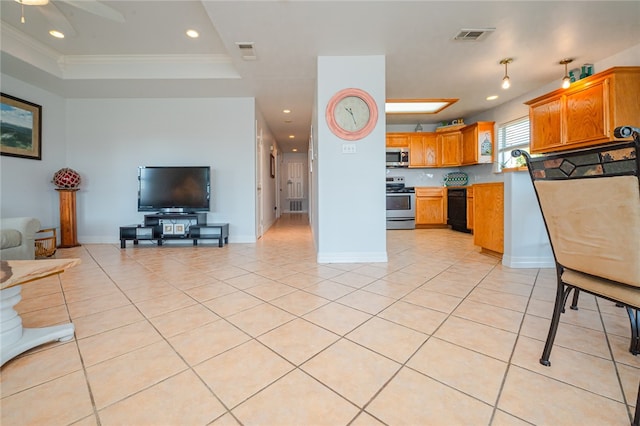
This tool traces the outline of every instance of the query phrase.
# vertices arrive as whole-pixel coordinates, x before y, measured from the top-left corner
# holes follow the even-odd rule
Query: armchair
[[[639,179],[640,159],[638,152],[640,148],[640,130],[632,127],[622,127],[615,130],[616,137],[628,137],[633,135],[634,141],[602,145],[593,148],[570,151],[538,157],[530,157],[526,152],[519,150],[512,151],[512,157],[524,156],[544,220],[556,264],[557,287],[553,315],[540,363],[550,367],[550,356],[557,329],[570,292],[574,291],[574,306],[577,302],[577,292],[583,291],[614,302],[626,308],[631,324],[631,336],[630,351],[636,356],[640,351],[640,319],[638,315],[640,306],[640,183]],[[640,396],[639,392],[633,424],[640,425]]]
[[[38,219],[31,217],[19,217],[15,218],[4,218],[0,219],[0,260],[33,260],[35,257],[35,235],[40,228],[40,223]]]

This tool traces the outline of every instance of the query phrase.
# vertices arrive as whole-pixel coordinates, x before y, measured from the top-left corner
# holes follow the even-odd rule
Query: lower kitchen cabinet
[[[481,247],[482,249],[501,254],[504,253],[504,185],[501,181],[492,183],[473,184],[473,220],[474,244]]]
[[[416,195],[416,226],[423,225],[439,225],[446,226],[447,222],[447,205],[446,188],[440,187],[415,187]]]

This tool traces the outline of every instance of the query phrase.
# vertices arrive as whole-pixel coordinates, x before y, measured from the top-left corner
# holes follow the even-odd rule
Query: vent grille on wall
[[[454,40],[461,41],[481,41],[494,31],[495,31],[495,28],[479,28],[475,29],[461,29],[458,34],[454,38]]]
[[[294,212],[301,212],[302,210],[302,200],[290,200],[289,203],[290,203],[289,207],[289,211]]]

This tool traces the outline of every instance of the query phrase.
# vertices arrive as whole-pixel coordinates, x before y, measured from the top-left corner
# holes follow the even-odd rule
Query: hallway
[[[87,245],[58,251],[56,257],[80,257],[83,264],[62,274],[24,287],[22,301],[17,306],[27,326],[41,326],[73,321],[77,330],[73,341],[43,345],[3,365],[1,372],[1,425],[19,425],[391,425],[629,425],[638,386],[640,361],[628,352],[629,324],[625,312],[611,303],[581,294],[580,309],[564,313],[548,369],[538,363],[546,336],[555,293],[555,273],[549,269],[508,269],[496,259],[479,253],[468,234],[441,229],[387,232],[388,263],[356,264],[317,264],[306,214],[283,215],[256,244],[202,245],[195,247],[170,243],[158,247],[148,242],[121,250],[118,244]]]

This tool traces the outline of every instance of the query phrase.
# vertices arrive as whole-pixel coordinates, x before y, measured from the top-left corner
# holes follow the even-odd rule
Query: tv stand
[[[144,223],[124,226],[120,227],[120,236],[121,248],[125,248],[127,240],[132,240],[134,245],[137,245],[140,240],[153,240],[157,241],[158,246],[162,246],[164,241],[173,240],[180,240],[191,239],[196,247],[198,239],[218,239],[218,247],[223,247],[224,244],[228,242],[229,223],[217,223],[207,224],[206,219],[207,213],[175,213],[161,212],[159,213],[144,215]]]

